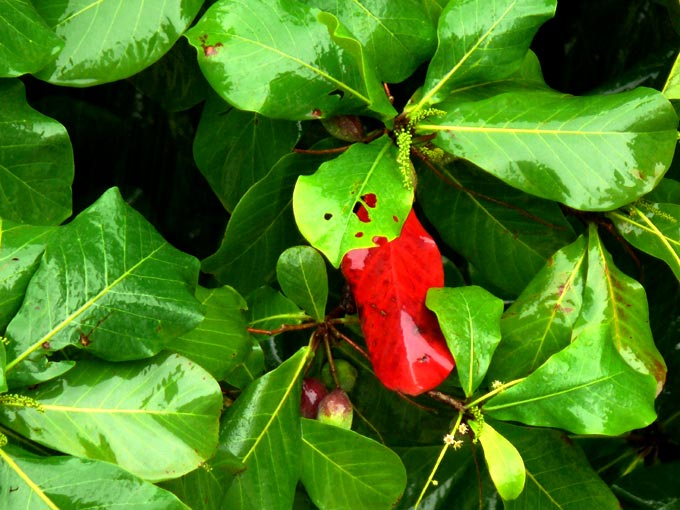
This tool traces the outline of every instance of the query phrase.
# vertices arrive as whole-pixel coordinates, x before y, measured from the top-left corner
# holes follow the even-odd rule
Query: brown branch
[[[285,332],[292,331],[297,331],[309,329],[316,327],[320,324],[316,322],[310,322],[297,325],[283,325],[279,328],[272,330],[266,330],[249,327],[246,329],[250,333],[257,334],[261,334],[269,336],[274,336]]]

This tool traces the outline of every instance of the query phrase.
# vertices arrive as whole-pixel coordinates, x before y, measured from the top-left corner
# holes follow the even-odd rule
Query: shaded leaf
[[[194,469],[213,454],[217,445],[218,420],[222,405],[221,389],[205,370],[181,356],[166,354],[150,360],[120,363],[115,364],[89,360],[81,361],[61,378],[38,386],[32,390],[25,390],[23,394],[39,402],[41,409],[0,406],[0,421],[30,439],[51,448],[77,456],[115,463],[142,478],[154,481],[180,476]]]
[[[0,452],[0,484],[4,489],[0,497],[0,504],[3,508],[32,510],[61,509],[110,508],[138,510],[190,510],[171,493],[142,480],[114,465],[101,461],[62,456],[39,457],[12,446],[6,446]]]
[[[355,432],[303,418],[302,423],[302,471],[301,480],[308,494],[317,507],[323,510],[337,509],[358,510],[363,509],[376,510],[383,509],[390,510],[399,499],[406,483],[406,473],[402,463],[398,456],[388,448]]]
[[[281,254],[277,263],[277,279],[286,296],[308,313],[312,317],[319,322],[324,320],[326,304],[328,296],[328,281],[325,263],[320,254],[314,249],[308,246],[297,246],[288,249]]]
[[[222,380],[238,365],[244,362],[252,348],[252,343],[247,332],[247,325],[245,313],[247,306],[245,301],[233,288],[227,286],[210,290],[199,286],[196,291],[196,298],[205,306],[205,318],[198,326],[174,341],[171,345],[172,350],[198,363],[218,380]]]
[[[165,347],[169,341],[197,325],[201,321],[200,305],[192,295],[198,274],[198,260],[171,247],[143,217],[124,202],[117,188],[112,188],[68,225],[53,234],[47,247],[40,266],[29,284],[22,307],[7,328],[9,371],[29,357],[34,361],[50,352],[72,344],[108,360],[138,359],[152,356]]]
[[[196,164],[226,209],[231,212],[250,187],[265,176],[279,159],[289,153],[298,140],[300,128],[296,122],[266,118],[258,114],[235,109],[213,94],[205,104],[194,142],[193,150]]]
[[[436,314],[443,334],[456,362],[459,380],[467,398],[472,395],[484,378],[495,350],[501,339],[500,320],[504,305],[503,301],[480,287],[471,286],[455,288],[433,288],[427,292],[426,306]]]
[[[661,463],[651,466],[640,467],[631,473],[617,480],[613,485],[613,491],[627,508],[638,510],[675,510],[680,504],[680,495],[677,489],[677,481],[680,474],[680,462],[676,460],[668,463]]]
[[[298,324],[308,317],[296,304],[276,290],[270,287],[261,287],[249,295],[247,299],[248,303],[248,319],[250,327],[263,330],[273,330],[287,324]]]
[[[234,0],[220,0],[211,6],[195,26],[185,34],[198,53],[199,65],[210,84],[225,100],[242,110],[255,111],[270,117],[294,120],[314,119],[340,113],[359,113],[368,109],[390,118],[396,114],[374,73],[373,66],[365,61],[362,47],[332,13],[324,13],[297,0],[253,1],[244,4]]]
[[[308,360],[309,350],[303,347],[297,354],[247,387],[223,418],[220,435],[220,444],[224,446],[245,464],[246,469],[236,477],[223,502],[223,508],[289,510],[293,501],[296,485],[300,475],[302,446],[300,428],[300,391],[302,374]]]
[[[552,355],[571,343],[572,331],[581,311],[586,274],[586,240],[581,236],[577,241],[556,252],[521,294],[503,315],[501,322],[502,340],[495,354],[489,372],[489,379],[494,380],[508,381],[528,375],[541,365]]]
[[[413,189],[405,184],[397,162],[397,149],[389,137],[384,136],[367,145],[355,144],[337,158],[323,164],[313,175],[300,177],[295,187],[293,202],[295,217],[299,230],[312,246],[321,251],[329,260],[334,267],[338,267],[344,255],[350,250],[377,246],[375,237],[382,237],[390,241],[398,236],[413,203]]]
[[[634,201],[655,187],[669,167],[676,144],[678,121],[672,106],[659,92],[642,88],[620,94],[576,97],[543,88],[528,88],[515,84],[498,84],[470,88],[454,94],[440,106],[448,114],[424,121],[418,126],[420,130],[437,133],[434,143],[446,151],[472,162],[518,189],[583,210],[609,210]]]
[[[71,184],[73,180],[74,165],[71,144],[65,128],[56,121],[32,109],[26,102],[24,86],[20,80],[1,80],[0,85],[0,123],[4,126],[0,134],[0,217],[20,222],[38,225],[57,225],[71,215]]]
[[[170,49],[197,13],[202,4],[202,0],[184,0],[157,5],[137,2],[133,0],[100,1],[88,4],[78,0],[70,0],[57,5],[51,0],[37,0],[34,6],[47,23],[65,43],[57,59],[35,74],[39,78],[54,84],[84,87],[116,81],[133,75],[152,64]]]
[[[238,364],[224,379],[227,383],[239,389],[243,389],[258,378],[265,371],[264,360],[264,354],[259,344],[255,344],[252,349],[244,361]]]

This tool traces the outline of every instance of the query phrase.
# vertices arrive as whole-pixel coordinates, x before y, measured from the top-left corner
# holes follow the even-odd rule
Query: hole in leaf
[[[377,196],[373,193],[367,193],[369,194],[362,195],[361,198],[367,206],[371,208],[375,208],[377,204]]]
[[[393,220],[398,223],[398,221],[399,221],[397,216],[395,216],[397,215],[393,216]]]
[[[387,238],[383,236],[375,236],[372,238],[372,242],[379,246],[381,246],[387,243]]]
[[[324,220],[329,220],[331,219],[333,215],[330,213],[325,213],[324,216]]]
[[[361,222],[365,223],[369,223],[371,221],[369,216],[368,211],[364,205],[360,202],[356,202],[353,208],[353,211]]]
[[[355,235],[356,238],[360,238],[363,237],[364,233],[362,232],[357,232]]]
[[[344,96],[344,91],[343,91],[339,89],[336,89],[328,93],[329,96],[334,95],[338,96],[341,100]]]

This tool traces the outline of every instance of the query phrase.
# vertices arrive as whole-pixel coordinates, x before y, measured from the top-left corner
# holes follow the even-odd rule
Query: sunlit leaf
[[[669,99],[674,100],[680,100],[680,54],[678,54],[662,90],[663,94]]]
[[[328,282],[325,263],[320,254],[313,248],[306,246],[298,246],[287,249],[280,255],[277,265],[277,279],[286,296],[298,305],[317,321],[323,321],[328,295]]]

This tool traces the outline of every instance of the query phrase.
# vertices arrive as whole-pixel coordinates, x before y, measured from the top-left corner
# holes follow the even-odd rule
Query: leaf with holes
[[[384,136],[367,145],[355,144],[337,158],[321,165],[314,175],[299,177],[293,196],[293,207],[298,228],[311,245],[324,253],[334,267],[338,267],[344,255],[350,250],[377,246],[376,237],[391,240],[397,237],[412,206],[413,190],[404,185],[403,177],[396,161],[397,150],[389,137]]]
[[[342,271],[354,295],[370,357],[376,376],[387,388],[410,395],[418,395],[439,385],[448,375],[454,367],[454,362],[440,329],[435,315],[425,307],[426,296],[429,289],[444,286],[444,276],[441,256],[434,241],[421,226],[415,214],[410,212],[400,236],[395,241],[388,242],[383,239],[378,247],[351,250],[343,259]]]

